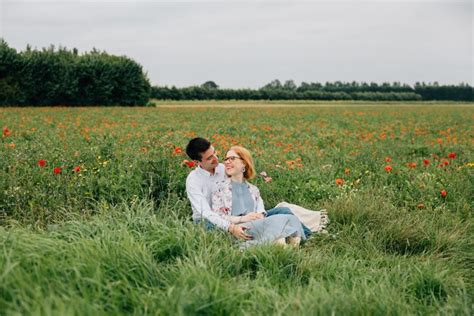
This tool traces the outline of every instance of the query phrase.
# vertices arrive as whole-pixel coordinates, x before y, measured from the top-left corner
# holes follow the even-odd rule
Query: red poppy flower
[[[81,166],[77,166],[73,169],[74,171],[75,172],[80,172],[81,170]]]
[[[418,165],[414,162],[409,162],[411,163],[407,163],[407,166],[410,168],[416,168],[416,165]]]
[[[57,167],[53,169],[54,174],[60,174],[62,171],[63,170],[59,167]]]
[[[344,184],[344,180],[340,178],[336,178],[335,181],[335,182],[337,185],[341,185]]]
[[[46,165],[46,161],[42,159],[40,160],[39,160],[37,164],[38,164],[39,167],[45,167]]]
[[[386,157],[385,160],[387,162],[391,162],[392,160],[392,158],[390,157]]]
[[[11,135],[11,133],[9,129],[7,128],[9,127],[4,127],[3,130],[3,137],[7,137]]]
[[[390,165],[386,165],[388,166],[384,166],[386,167],[384,168],[386,172],[391,172],[392,171],[392,167]]]
[[[456,158],[457,154],[453,152],[452,152],[448,154],[448,158],[452,159]]]
[[[449,165],[449,161],[445,159],[446,160],[443,160],[442,164],[445,166]]]
[[[174,155],[177,155],[182,153],[182,148],[180,147],[176,147],[173,152]]]
[[[197,164],[193,161],[184,160],[183,163],[187,165],[189,168],[192,168]]]
[[[425,166],[429,165],[430,163],[430,161],[426,159],[424,159],[423,162]]]
[[[447,194],[447,191],[443,189],[443,190],[440,191],[440,194],[442,198],[446,198]]]

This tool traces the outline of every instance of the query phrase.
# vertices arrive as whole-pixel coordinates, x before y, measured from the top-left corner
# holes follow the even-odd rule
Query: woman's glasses
[[[230,157],[226,157],[224,160],[224,162],[232,161],[233,162],[237,159],[241,159],[242,161],[242,158],[237,156],[228,156]]]

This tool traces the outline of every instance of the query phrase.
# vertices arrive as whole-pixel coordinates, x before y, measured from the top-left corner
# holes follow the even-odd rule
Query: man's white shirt
[[[220,164],[216,167],[214,175],[198,166],[197,168],[190,172],[186,180],[186,189],[188,198],[191,203],[193,214],[193,220],[196,222],[205,219],[227,232],[230,222],[221,217],[220,215],[212,211],[211,207],[211,193],[216,183],[225,179],[225,168],[223,164]]]

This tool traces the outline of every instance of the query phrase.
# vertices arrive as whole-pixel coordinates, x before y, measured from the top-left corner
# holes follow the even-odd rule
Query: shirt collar
[[[216,176],[220,174],[219,169],[219,168],[220,163],[218,166],[216,166],[214,174],[212,174],[208,171],[204,169],[199,166],[198,165],[197,169],[200,174],[207,176],[206,177]]]

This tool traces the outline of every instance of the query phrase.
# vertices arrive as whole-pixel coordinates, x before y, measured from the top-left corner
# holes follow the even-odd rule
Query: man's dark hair
[[[193,160],[196,160],[201,161],[202,157],[201,154],[208,150],[211,146],[211,143],[206,139],[199,137],[197,137],[190,140],[186,147],[186,152],[189,157]]]

